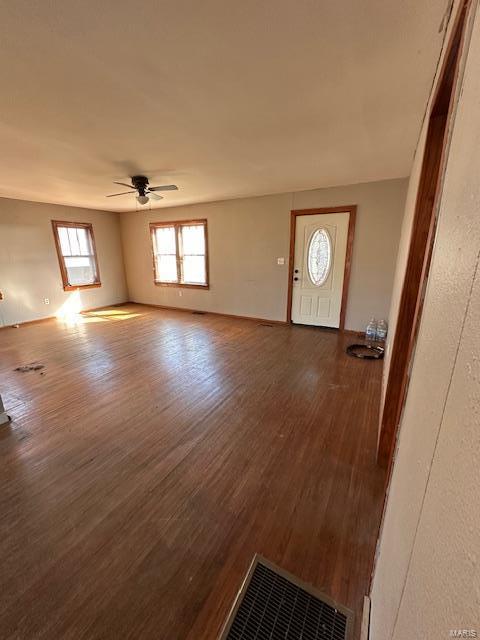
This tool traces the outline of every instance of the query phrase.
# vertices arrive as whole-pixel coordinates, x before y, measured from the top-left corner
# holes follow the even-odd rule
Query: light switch
[[[284,265],[285,263],[285,259],[284,257],[280,257],[278,258],[277,259],[277,265]]]

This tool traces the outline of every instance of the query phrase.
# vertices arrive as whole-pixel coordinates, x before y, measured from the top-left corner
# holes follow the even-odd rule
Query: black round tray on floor
[[[376,345],[364,344],[351,344],[346,348],[346,353],[351,356],[363,359],[382,359],[384,356],[384,348],[380,346]]]

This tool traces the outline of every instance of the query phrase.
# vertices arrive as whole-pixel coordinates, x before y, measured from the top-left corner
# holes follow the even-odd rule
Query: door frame
[[[428,124],[409,243],[409,251],[404,276],[391,355],[380,427],[380,435],[377,453],[377,463],[387,470],[387,483],[391,473],[398,430],[406,400],[411,370],[420,323],[433,250],[453,120],[460,68],[460,62],[465,40],[465,35],[471,0],[462,0],[454,20],[453,26],[429,112],[426,116]]]
[[[290,223],[290,245],[289,258],[288,281],[287,310],[287,323],[291,324],[293,287],[294,256],[295,248],[296,226],[296,220],[298,216],[320,215],[340,213],[349,213],[349,220],[343,284],[339,328],[340,332],[344,330],[350,276],[352,259],[354,234],[356,219],[357,205],[348,205],[344,206],[291,210]]]

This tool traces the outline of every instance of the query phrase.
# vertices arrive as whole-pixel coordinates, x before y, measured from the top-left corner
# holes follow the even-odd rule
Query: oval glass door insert
[[[330,236],[325,229],[318,229],[313,234],[309,242],[307,263],[308,267],[308,272],[311,282],[316,286],[322,286],[326,281],[330,273],[332,254],[332,248]]]

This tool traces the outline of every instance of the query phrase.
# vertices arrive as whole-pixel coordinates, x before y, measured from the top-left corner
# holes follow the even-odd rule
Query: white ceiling
[[[447,2],[441,0],[140,0],[8,0],[0,4],[0,68],[2,87],[0,114],[0,196],[113,210],[133,210],[138,207],[133,196],[108,199],[104,195],[118,191],[112,180],[127,180],[133,173],[147,173],[152,184],[177,183],[180,191],[167,193],[157,207],[407,176],[443,37],[438,31]]]

